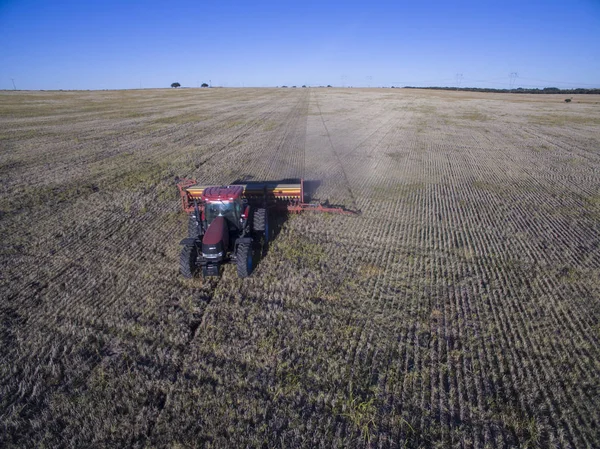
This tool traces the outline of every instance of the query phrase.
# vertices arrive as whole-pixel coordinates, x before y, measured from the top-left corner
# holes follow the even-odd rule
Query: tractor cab
[[[219,201],[207,202],[204,209],[206,222],[209,226],[216,217],[221,216],[226,220],[230,229],[238,229],[241,220],[242,210],[242,203],[240,198],[230,201]]]
[[[243,186],[227,186],[223,187],[210,187],[205,189],[202,194],[202,198],[205,204],[204,209],[206,223],[209,227],[213,220],[220,216],[224,218],[230,230],[238,230],[241,226],[241,220],[244,206],[241,198],[243,191]]]

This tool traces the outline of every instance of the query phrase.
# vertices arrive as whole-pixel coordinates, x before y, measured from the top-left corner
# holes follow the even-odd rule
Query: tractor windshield
[[[229,201],[230,202],[216,201],[207,203],[205,207],[205,215],[206,219],[209,224],[218,216],[223,216],[228,222],[231,228],[236,228],[239,226],[241,214],[241,203],[239,200]]]

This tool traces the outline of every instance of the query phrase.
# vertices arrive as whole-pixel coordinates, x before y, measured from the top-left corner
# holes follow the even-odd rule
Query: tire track
[[[347,190],[349,195],[352,202],[352,207],[356,210],[358,209],[358,205],[342,161],[340,157],[336,151],[328,128],[325,122],[319,103],[318,97],[315,93],[314,97],[316,106],[319,112],[320,119],[327,136],[330,145],[329,146],[330,150],[334,156],[342,173],[343,179]]]

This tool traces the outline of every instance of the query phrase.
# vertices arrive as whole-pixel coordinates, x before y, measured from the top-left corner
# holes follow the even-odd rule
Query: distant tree
[[[331,85],[327,85],[328,89],[329,88],[333,87]]]
[[[296,88],[298,86],[293,85],[292,88]]]
[[[306,88],[307,86],[306,85],[302,85],[302,88]]]
[[[173,88],[177,88],[181,86],[180,83],[176,82],[175,82],[171,84],[172,89]]]
[[[210,86],[206,83],[202,83],[201,86],[203,88],[209,87]]]
[[[285,85],[282,85],[282,88],[286,88],[289,86]]]

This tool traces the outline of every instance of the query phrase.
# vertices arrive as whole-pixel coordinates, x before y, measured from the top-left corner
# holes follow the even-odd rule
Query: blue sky
[[[600,0],[530,1],[350,1],[237,1],[83,1],[0,0],[0,89],[23,89],[111,89],[167,87],[174,81],[193,88],[204,82],[222,86],[332,85],[361,86],[429,86],[434,85],[508,88],[511,84],[515,87],[600,87]]]

